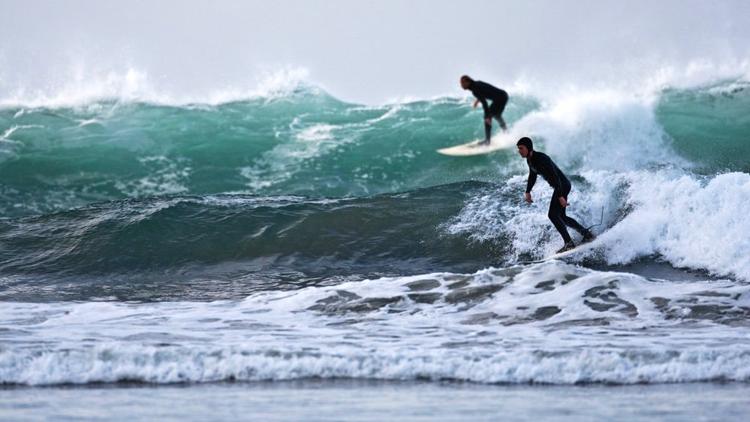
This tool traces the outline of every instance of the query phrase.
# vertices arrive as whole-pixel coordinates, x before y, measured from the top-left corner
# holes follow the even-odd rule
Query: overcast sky
[[[340,98],[371,103],[397,98],[459,93],[457,79],[463,72],[502,86],[524,80],[544,86],[590,83],[608,84],[618,80],[638,81],[668,66],[679,71],[691,63],[700,62],[729,69],[745,67],[750,57],[750,1],[634,0],[602,1],[438,1],[434,0],[368,1],[338,0],[296,1],[168,1],[0,0],[3,22],[0,26],[0,90],[49,89],[62,85],[75,73],[93,76],[135,68],[145,73],[151,84],[170,93],[187,92],[198,95],[220,89],[252,89],[262,73],[282,68],[305,68],[310,78]]]

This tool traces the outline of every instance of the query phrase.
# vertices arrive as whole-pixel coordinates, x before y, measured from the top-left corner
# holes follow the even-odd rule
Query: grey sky
[[[0,0],[4,23],[0,27],[0,94],[20,88],[45,90],[63,85],[75,69],[89,75],[132,67],[147,73],[149,81],[163,91],[198,95],[219,89],[252,88],[261,71],[284,67],[308,68],[311,79],[343,99],[370,102],[413,96],[421,97],[458,92],[457,78],[464,72],[503,85],[523,78],[546,86],[589,83],[611,84],[613,80],[638,81],[666,64],[678,69],[697,59],[731,68],[750,58],[750,1],[654,1],[430,1],[424,0],[336,1],[83,1]]]

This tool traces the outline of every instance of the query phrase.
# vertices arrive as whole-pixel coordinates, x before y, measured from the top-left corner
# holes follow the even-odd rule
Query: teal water
[[[29,214],[70,208],[98,201],[179,193],[196,194],[239,192],[261,195],[300,195],[316,197],[359,196],[408,190],[472,179],[492,179],[494,163],[503,163],[507,157],[484,157],[464,162],[434,155],[434,149],[466,141],[479,134],[476,119],[463,101],[449,99],[374,107],[347,104],[320,92],[303,91],[287,97],[255,100],[212,106],[163,106],[134,103],[102,102],[75,108],[49,110],[12,108],[0,111],[0,131],[6,132],[0,148],[1,207],[5,214]],[[511,122],[538,106],[533,100],[520,99],[508,109],[507,116]]]
[[[735,171],[750,172],[750,112],[750,85],[742,82],[732,84],[720,84],[700,89],[688,90],[667,90],[662,97],[656,110],[660,122],[675,143],[678,152],[696,164],[703,171],[709,173],[720,171]]]
[[[0,210],[5,216],[27,215],[74,208],[93,202],[158,195],[240,192],[261,195],[299,195],[311,197],[361,196],[409,190],[467,180],[495,181],[519,170],[513,151],[459,160],[435,154],[433,150],[481,137],[482,127],[466,101],[449,98],[373,107],[345,103],[315,89],[303,89],[283,97],[258,99],[213,106],[199,105],[174,106],[104,101],[67,108],[35,108],[13,107],[0,109]],[[734,84],[702,89],[665,91],[655,109],[655,117],[670,139],[676,152],[708,173],[720,171],[747,171],[750,124],[746,113],[750,99],[746,84]],[[540,109],[540,101],[529,97],[514,97],[504,115],[510,124]]]

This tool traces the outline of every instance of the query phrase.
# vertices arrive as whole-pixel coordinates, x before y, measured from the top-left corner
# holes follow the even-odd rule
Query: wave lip
[[[78,67],[67,80],[54,80],[42,87],[30,88],[22,83],[5,90],[6,94],[0,98],[0,108],[31,108],[56,109],[72,107],[85,107],[99,102],[138,103],[181,107],[198,104],[212,106],[253,99],[272,99],[288,96],[299,91],[321,93],[322,89],[309,81],[309,71],[301,67],[286,67],[271,71],[262,72],[258,75],[254,88],[242,87],[226,87],[189,95],[158,88],[147,72],[139,68],[131,66],[121,70],[107,69],[86,69]]]

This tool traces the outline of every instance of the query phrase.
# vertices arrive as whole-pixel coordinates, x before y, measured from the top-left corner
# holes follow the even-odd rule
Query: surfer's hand
[[[531,195],[531,193],[527,192],[526,192],[524,196],[525,196],[525,201],[528,203],[532,203],[533,201]]]
[[[563,197],[559,197],[559,201],[560,205],[564,208],[568,206],[568,204],[567,200]]]
[[[479,100],[475,100],[473,104],[473,108],[476,108],[478,105],[479,104]]]

